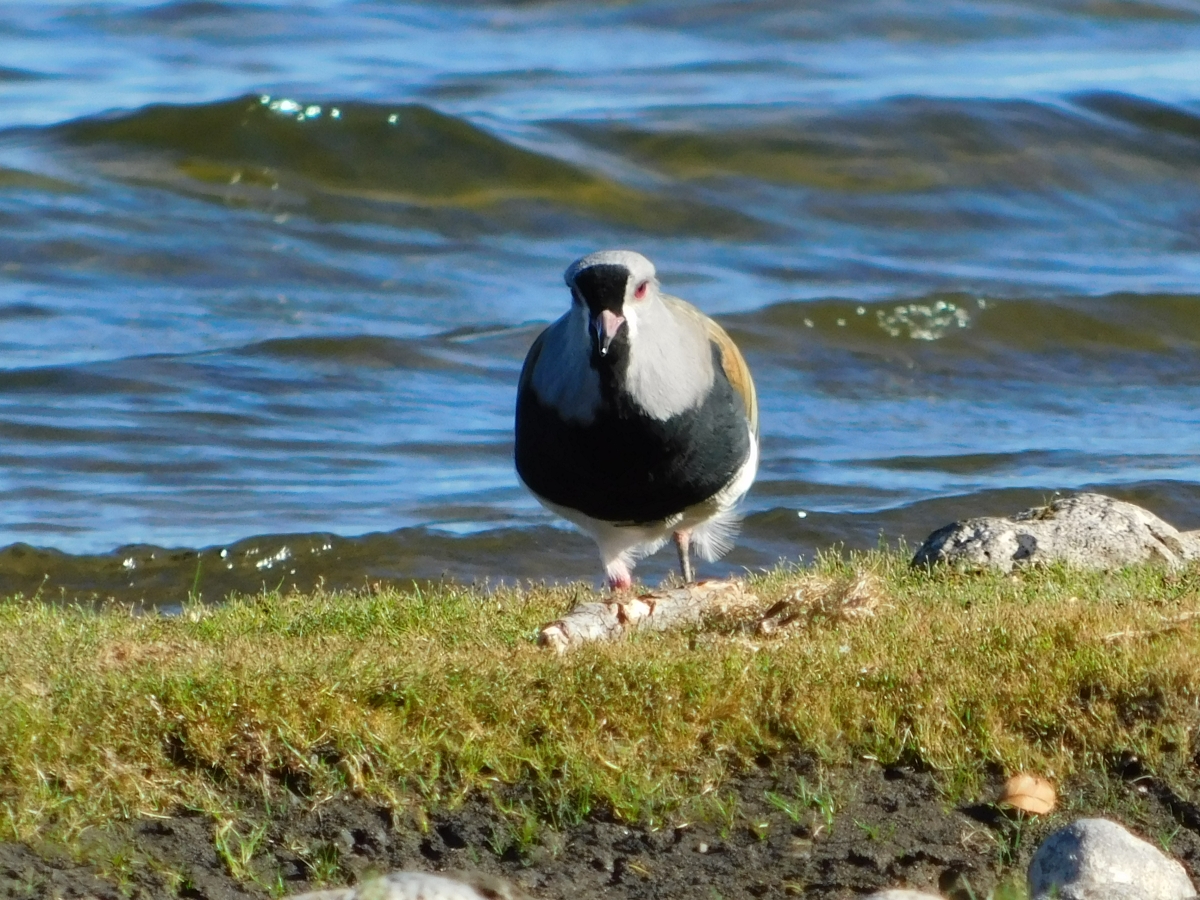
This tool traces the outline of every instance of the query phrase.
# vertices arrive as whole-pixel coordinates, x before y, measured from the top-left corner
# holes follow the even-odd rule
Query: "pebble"
[[[402,871],[362,882],[351,888],[316,891],[292,896],[292,900],[527,900],[527,895],[501,879],[485,875],[467,874],[456,877],[420,872]]]

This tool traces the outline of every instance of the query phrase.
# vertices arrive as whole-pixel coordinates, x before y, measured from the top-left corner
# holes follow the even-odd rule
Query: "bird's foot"
[[[606,575],[608,586],[612,592],[619,592],[628,591],[632,586],[632,576],[628,565],[622,560],[618,560],[606,566]]]

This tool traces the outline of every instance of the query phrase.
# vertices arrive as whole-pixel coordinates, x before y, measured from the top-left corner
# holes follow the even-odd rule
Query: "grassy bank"
[[[1134,753],[1150,768],[1195,753],[1200,711],[1200,619],[1181,615],[1200,609],[1200,570],[1177,575],[1149,567],[1104,575],[1055,570],[1009,576],[914,572],[900,555],[880,553],[755,577],[753,587],[766,603],[807,587],[809,596],[828,594],[863,572],[872,572],[881,603],[871,618],[816,617],[780,636],[762,639],[730,626],[699,634],[645,635],[556,657],[532,644],[535,629],[589,595],[585,588],[391,590],[246,597],[164,618],[11,600],[0,605],[0,838],[70,840],[84,829],[110,820],[191,808],[231,822],[248,803],[272,804],[291,793],[312,801],[348,791],[374,797],[414,818],[482,791],[519,820],[569,825],[600,809],[628,821],[662,822],[762,755],[802,751],[832,765],[867,756],[886,762],[903,759],[933,766],[949,797],[971,796],[988,765],[1041,771],[1060,779]]]

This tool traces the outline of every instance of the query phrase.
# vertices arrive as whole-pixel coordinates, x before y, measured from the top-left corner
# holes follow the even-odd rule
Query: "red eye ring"
[[[635,288],[634,295],[635,299],[640,300],[644,299],[648,286],[648,281],[643,281]]]

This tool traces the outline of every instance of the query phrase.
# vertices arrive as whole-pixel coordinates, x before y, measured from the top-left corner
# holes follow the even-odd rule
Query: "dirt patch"
[[[338,798],[315,807],[295,796],[272,810],[247,811],[246,823],[219,822],[194,814],[135,821],[111,832],[80,839],[89,864],[81,864],[55,848],[0,844],[0,898],[200,898],[224,900],[299,892],[324,883],[345,883],[395,869],[470,870],[502,875],[542,898],[619,898],[848,897],[882,887],[903,886],[940,892],[956,898],[982,897],[1004,880],[1020,880],[1032,851],[1047,832],[1083,815],[1108,815],[1156,844],[1165,844],[1195,879],[1200,867],[1200,771],[1188,769],[1186,783],[1168,783],[1133,769],[1063,788],[1069,809],[1042,820],[1015,822],[989,807],[946,803],[931,774],[910,768],[866,765],[820,778],[811,765],[802,760],[746,773],[698,801],[675,821],[658,829],[630,826],[598,817],[559,832],[498,813],[488,800],[473,797],[457,809],[433,813],[424,823],[362,799]]]

